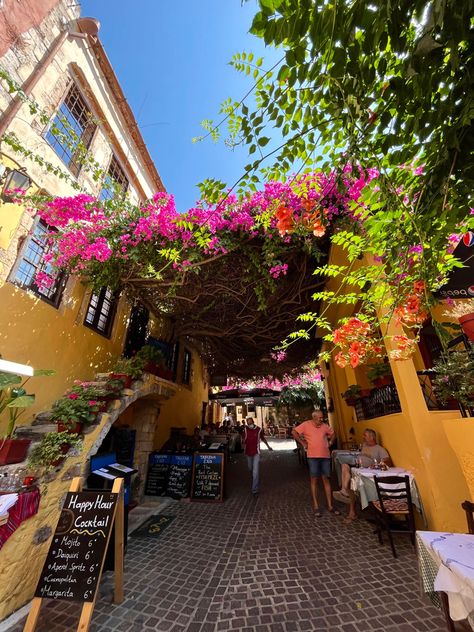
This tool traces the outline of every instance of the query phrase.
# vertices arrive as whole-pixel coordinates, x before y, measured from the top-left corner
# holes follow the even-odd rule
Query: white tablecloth
[[[450,616],[455,621],[467,618],[474,631],[474,535],[425,531],[417,531],[418,556],[423,588],[424,592],[443,591],[448,595]],[[430,568],[437,570],[436,574],[430,572]]]
[[[365,509],[369,503],[378,499],[374,480],[374,476],[382,477],[389,476],[403,476],[408,475],[410,478],[410,489],[412,497],[412,501],[423,516],[423,511],[421,502],[415,480],[412,474],[408,471],[399,467],[391,467],[386,470],[376,470],[368,468],[351,468],[351,489],[359,494],[362,509]]]

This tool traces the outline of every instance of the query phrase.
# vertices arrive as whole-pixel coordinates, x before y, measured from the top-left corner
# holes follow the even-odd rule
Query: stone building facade
[[[78,5],[67,0],[5,0],[0,8],[0,187],[14,170],[27,174],[32,183],[28,193],[41,192],[59,196],[73,196],[79,188],[104,200],[113,194],[110,182],[114,182],[132,202],[141,202],[165,189],[99,38],[99,25],[95,20],[80,17]],[[47,250],[42,223],[31,212],[3,196],[0,206],[0,355],[5,359],[55,371],[54,377],[34,378],[30,385],[36,396],[35,406],[27,410],[20,424],[29,428],[36,414],[50,409],[53,402],[76,380],[91,380],[99,373],[109,371],[122,352],[130,327],[132,305],[125,296],[110,297],[106,289],[95,293],[71,276],[49,292],[40,290],[33,281]],[[198,354],[188,343],[181,344],[173,382],[153,377],[136,383],[85,436],[82,453],[68,460],[45,481],[38,514],[23,523],[0,550],[0,621],[31,599],[60,510],[61,501],[73,475],[88,475],[89,459],[98,449],[112,425],[135,428],[137,439],[134,465],[139,469],[142,492],[149,451],[165,442],[172,425],[191,429],[201,421],[203,406],[207,400],[207,374]],[[147,332],[158,340],[167,328],[159,318],[151,314]],[[77,136],[68,135],[68,128],[60,128],[65,116]],[[85,163],[75,136],[88,149]],[[0,438],[6,429],[6,419],[0,415]],[[185,358],[188,369],[186,379],[181,379]],[[22,147],[15,148],[15,138]]]

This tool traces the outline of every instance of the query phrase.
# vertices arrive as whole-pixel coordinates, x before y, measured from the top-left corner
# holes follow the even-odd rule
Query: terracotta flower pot
[[[19,463],[25,460],[31,440],[29,439],[0,439],[0,465]]]
[[[349,397],[344,399],[346,400],[345,401],[348,406],[355,406],[358,399]]]
[[[124,373],[111,373],[110,376],[113,379],[117,379],[122,381],[124,386],[124,388],[130,388],[133,380],[131,376]]]
[[[458,319],[462,329],[465,334],[470,340],[474,340],[474,312],[462,316]]]
[[[58,433],[59,432],[66,432],[70,434],[80,434],[82,431],[83,425],[82,423],[68,424],[67,425],[63,422],[57,422]]]
[[[378,387],[377,388],[388,385],[393,383],[393,377],[391,376],[383,376],[375,379],[373,382],[374,387]]]
[[[68,452],[70,448],[70,444],[68,443],[63,443],[60,448],[61,454],[66,455]],[[56,467],[60,465],[65,459],[65,456],[61,457],[60,457],[53,462],[52,461],[52,466]]]

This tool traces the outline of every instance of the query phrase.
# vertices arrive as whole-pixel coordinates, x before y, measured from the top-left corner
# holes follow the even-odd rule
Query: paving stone
[[[260,497],[256,500],[251,496],[242,455],[230,466],[228,484],[229,498],[222,504],[174,502],[167,505],[164,513],[176,516],[171,526],[157,539],[131,538],[128,544],[125,573],[125,602],[119,606],[111,603],[112,573],[106,573],[96,606],[90,632],[281,632],[431,632],[444,632],[445,624],[440,612],[420,596],[416,556],[408,538],[397,537],[396,544],[399,558],[395,561],[388,545],[380,546],[373,532],[373,527],[362,519],[350,525],[344,524],[342,518],[325,513],[316,521],[311,510],[307,473],[292,451],[263,454],[261,463],[262,485]],[[69,632],[77,627],[81,605],[62,602],[49,602],[42,610],[36,632]],[[23,632],[23,621],[9,632]]]

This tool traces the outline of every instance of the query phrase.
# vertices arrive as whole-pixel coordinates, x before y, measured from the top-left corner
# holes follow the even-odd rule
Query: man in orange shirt
[[[322,410],[314,410],[312,414],[312,419],[303,422],[295,427],[292,431],[292,435],[297,442],[301,444],[307,453],[310,475],[310,482],[313,506],[316,517],[321,517],[321,512],[319,506],[317,497],[318,479],[322,479],[324,489],[327,503],[328,511],[337,515],[341,515],[339,511],[333,508],[331,487],[329,478],[331,471],[331,462],[329,448],[335,438],[335,434],[328,424],[323,423],[324,416]]]

